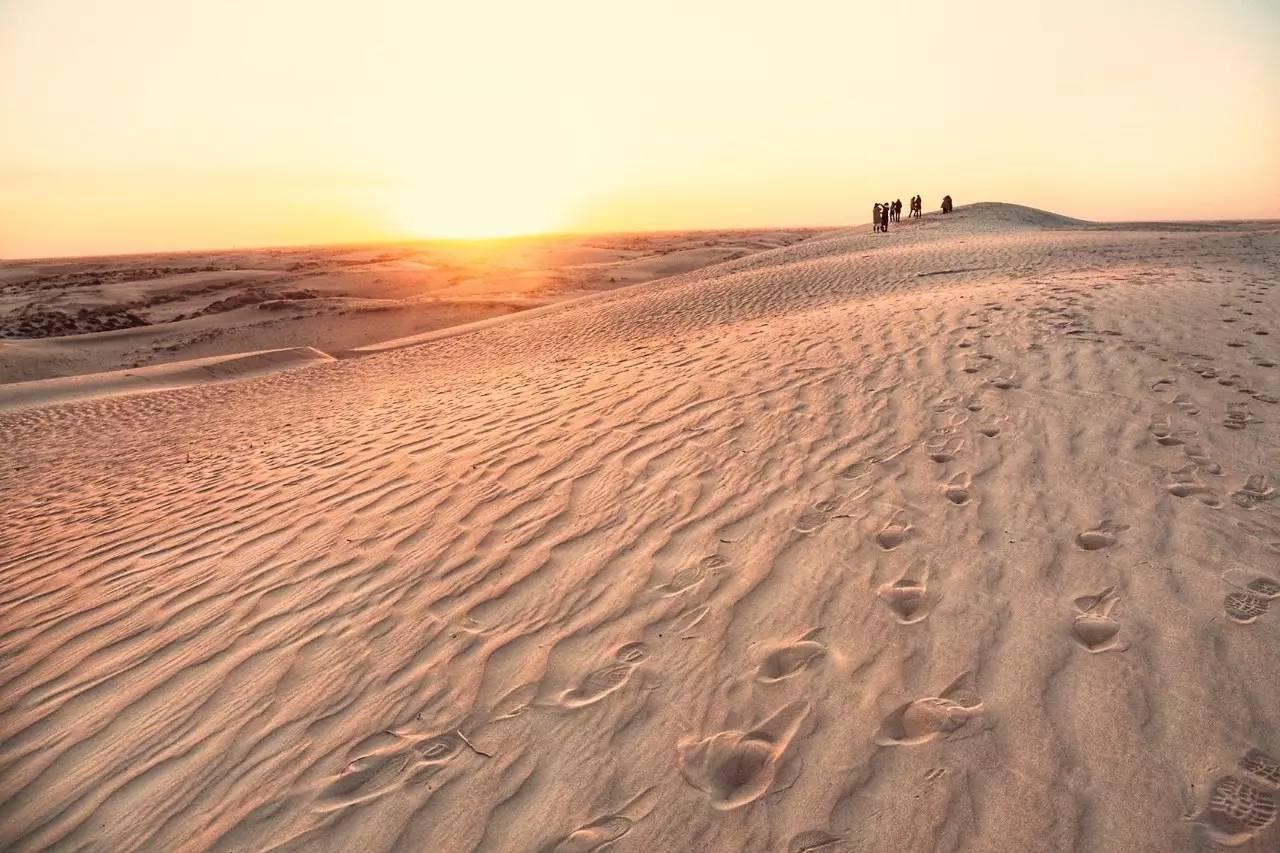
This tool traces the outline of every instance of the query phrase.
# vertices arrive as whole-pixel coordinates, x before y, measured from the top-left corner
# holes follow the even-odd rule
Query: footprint
[[[461,751],[463,743],[459,735],[455,733],[448,733],[429,738],[418,745],[416,750],[422,762],[435,765],[442,764],[450,760]]]
[[[640,643],[630,643],[619,648],[615,653],[615,657],[619,662],[602,667],[591,672],[578,686],[563,692],[559,698],[559,705],[564,708],[575,709],[595,703],[623,687],[629,680],[635,667],[644,661],[649,655],[647,647]]]
[[[809,704],[794,701],[748,731],[734,730],[723,731],[702,739],[683,739],[677,746],[677,765],[688,783],[708,795],[712,807],[718,810],[731,810],[756,800],[768,792],[776,777],[780,763],[790,743],[809,711]]]
[[[667,583],[659,589],[665,596],[674,596],[693,588],[703,581],[709,568],[718,568],[720,565],[712,565],[707,562],[710,558],[706,558],[695,565],[686,567],[675,573]],[[720,560],[724,559],[716,557]]]
[[[971,480],[967,472],[961,472],[955,476],[942,487],[943,493],[947,500],[956,505],[964,505],[968,503],[971,497],[970,492]]]
[[[1277,809],[1275,798],[1271,793],[1234,776],[1228,776],[1218,780],[1213,787],[1203,819],[1217,842],[1229,846],[1236,846],[1247,842],[1268,826],[1275,820]]]
[[[637,822],[651,813],[657,802],[658,796],[654,788],[648,788],[625,803],[614,813],[604,815],[589,822],[554,842],[541,848],[542,853],[589,853],[604,849],[631,831]]]
[[[805,512],[798,518],[794,528],[798,531],[804,533],[813,532],[828,522],[837,507],[835,501],[823,501],[814,505],[812,509]]]
[[[1273,599],[1280,596],[1280,582],[1272,578],[1264,576],[1260,576],[1250,581],[1246,586],[1248,590],[1269,599]]]
[[[963,446],[964,442],[962,438],[946,435],[937,435],[925,444],[929,458],[933,461],[939,463],[945,463],[953,460]]]
[[[816,627],[795,641],[771,646],[766,652],[757,668],[757,680],[764,683],[773,683],[796,675],[827,655],[827,647],[813,638],[822,630]]]
[[[1186,430],[1176,430],[1172,427],[1170,419],[1166,416],[1153,415],[1150,422],[1149,430],[1157,443],[1163,446],[1175,446],[1182,445],[1194,439],[1196,434],[1192,431]]]
[[[1199,414],[1200,408],[1188,394],[1184,393],[1178,393],[1172,400],[1173,404],[1179,407],[1185,415],[1192,416]]]
[[[812,853],[816,851],[824,850],[841,840],[842,836],[836,836],[822,830],[807,830],[799,833],[792,837],[788,844],[787,853]]]
[[[649,651],[647,646],[639,642],[633,642],[621,646],[615,653],[616,659],[620,662],[632,665],[636,665],[644,661],[649,657]]]
[[[1001,370],[992,376],[987,380],[988,384],[1000,390],[1006,390],[1019,388],[1020,384],[1017,374],[1014,370]]]
[[[1261,421],[1253,416],[1247,405],[1242,403],[1229,403],[1227,407],[1227,413],[1222,424],[1227,428],[1235,430],[1243,430],[1251,423],[1260,423]]]
[[[1189,461],[1194,464],[1199,471],[1214,475],[1218,475],[1222,472],[1219,464],[1211,460],[1201,446],[1192,444],[1188,444],[1184,449],[1184,453]]]
[[[1128,529],[1128,525],[1118,524],[1108,519],[1104,519],[1096,527],[1079,533],[1076,539],[1077,545],[1084,550],[1098,550],[1111,547],[1118,541],[1117,534]]]
[[[992,424],[979,426],[978,430],[981,434],[989,438],[993,438],[999,435],[1001,431],[1001,428]]]
[[[592,853],[601,849],[625,835],[631,830],[633,823],[630,819],[617,815],[610,815],[578,828],[553,846],[545,849],[553,853]]]
[[[425,738],[388,731],[361,742],[354,751],[372,750],[351,759],[341,772],[329,778],[320,790],[315,806],[321,811],[333,811],[375,798],[424,773],[433,774],[460,753],[463,741],[458,734],[452,733]]]
[[[1248,477],[1245,484],[1237,491],[1232,493],[1232,500],[1238,505],[1247,509],[1253,509],[1262,502],[1271,500],[1275,497],[1276,491],[1269,483],[1268,477],[1263,474],[1256,474]]]
[[[1227,594],[1223,601],[1224,609],[1230,619],[1241,624],[1249,624],[1254,622],[1269,610],[1269,601],[1266,597],[1252,593],[1238,591]]]
[[[927,582],[928,570],[922,570],[905,576],[896,581],[882,585],[877,592],[878,596],[893,613],[896,621],[905,625],[915,624],[926,619],[930,611]]]
[[[887,551],[896,549],[909,537],[912,526],[908,523],[897,520],[901,515],[895,515],[876,535],[876,541],[880,548]]]
[[[1222,506],[1222,502],[1215,491],[1202,483],[1195,476],[1197,468],[1193,462],[1169,474],[1173,481],[1166,488],[1171,495],[1179,498],[1192,496],[1205,505],[1215,508]]]
[[[411,771],[412,757],[405,752],[401,751],[396,753],[364,756],[353,761],[340,773],[330,779],[321,790],[315,806],[322,811],[332,811],[374,798],[394,788]]]
[[[841,470],[838,476],[846,480],[858,480],[870,474],[874,464],[866,460],[860,460],[853,463]]]
[[[1074,603],[1076,614],[1072,626],[1073,633],[1080,644],[1091,653],[1098,653],[1115,650],[1122,651],[1127,648],[1116,641],[1121,625],[1115,613],[1120,603],[1120,599],[1116,594],[1113,587],[1109,587],[1096,595],[1077,598]]]
[[[1252,781],[1274,788],[1280,788],[1280,761],[1268,754],[1257,749],[1250,749],[1240,760],[1239,767],[1244,773],[1250,776]]]
[[[972,688],[972,676],[965,672],[939,695],[915,700],[895,709],[882,723],[876,741],[881,745],[888,746],[921,744],[949,734],[961,728],[971,719],[981,713],[982,705]]]

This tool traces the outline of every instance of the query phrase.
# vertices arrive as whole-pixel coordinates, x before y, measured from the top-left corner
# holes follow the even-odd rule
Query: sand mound
[[[971,227],[992,231],[1030,229],[1056,230],[1061,229],[1077,229],[1090,226],[1087,222],[1034,208],[1006,203],[981,202],[957,206],[951,214],[940,218],[952,221],[955,225]]]
[[[1280,493],[1275,424],[1280,417],[1280,224],[1098,229],[1009,205],[975,205],[875,234],[854,228],[543,311],[329,362],[314,352],[182,368],[210,378],[192,387],[0,413],[0,848],[16,850],[1128,850],[1277,849],[1280,776]],[[311,370],[273,370],[297,357]]]
[[[72,401],[174,389],[188,386],[232,381],[332,361],[332,357],[314,348],[302,347],[235,354],[130,369],[0,385],[0,411],[39,407]]]

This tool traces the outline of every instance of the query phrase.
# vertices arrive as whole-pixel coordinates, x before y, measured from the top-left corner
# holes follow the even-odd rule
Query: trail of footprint
[[[1109,519],[1104,519],[1093,528],[1083,531],[1076,536],[1076,543],[1081,549],[1090,551],[1108,548],[1116,544],[1118,540],[1118,534],[1128,529],[1128,525],[1120,524]]]
[[[883,746],[915,745],[925,743],[956,731],[982,712],[982,703],[974,691],[971,673],[963,673],[938,695],[915,700],[897,708],[883,720],[876,741]]]
[[[677,746],[677,763],[682,774],[688,783],[708,795],[712,807],[718,810],[731,810],[752,802],[767,793],[774,782],[781,761],[790,743],[809,711],[809,704],[794,701],[748,731],[734,730],[723,731],[701,739],[684,739]]]
[[[1072,631],[1078,643],[1091,653],[1100,653],[1110,651],[1123,651],[1127,646],[1120,644],[1116,638],[1121,628],[1121,624],[1116,613],[1121,601],[1113,587],[1109,587],[1098,594],[1077,598],[1074,603],[1076,614],[1073,620]]]
[[[756,680],[765,683],[774,683],[791,677],[808,668],[826,656],[828,647],[815,639],[822,629],[815,628],[793,641],[787,641],[766,647],[765,653],[757,668]]]

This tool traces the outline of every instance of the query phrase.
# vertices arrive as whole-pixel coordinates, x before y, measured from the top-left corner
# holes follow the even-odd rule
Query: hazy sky
[[[957,201],[1009,200],[1092,219],[1280,216],[1280,2],[1276,0],[1003,0],[963,3],[952,0],[841,0],[786,3],[750,0],[558,0],[442,3],[437,0],[0,0],[0,257],[542,231],[864,223],[873,200],[922,193],[930,208],[947,192]]]

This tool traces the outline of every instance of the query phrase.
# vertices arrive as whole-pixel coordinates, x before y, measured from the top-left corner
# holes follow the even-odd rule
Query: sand
[[[0,384],[132,369],[262,350],[312,348],[333,356],[379,342],[467,324],[651,280],[794,243],[815,233],[811,228],[534,237],[474,242],[445,241],[367,246],[266,249],[0,262]]]
[[[978,204],[875,235],[860,227],[457,333],[260,376],[0,413],[0,580],[0,847],[15,850],[1106,851],[1277,850],[1280,773],[1280,326],[1280,223],[1092,225],[1010,205]]]

